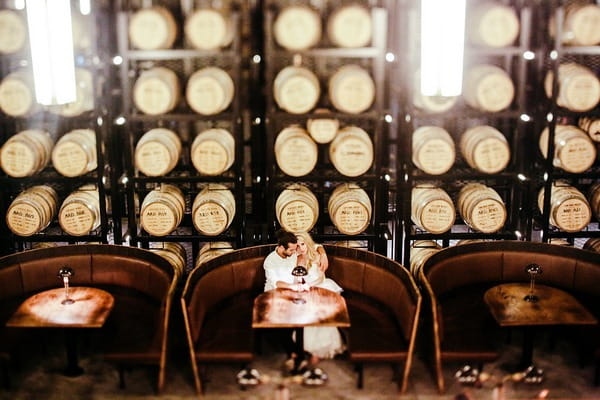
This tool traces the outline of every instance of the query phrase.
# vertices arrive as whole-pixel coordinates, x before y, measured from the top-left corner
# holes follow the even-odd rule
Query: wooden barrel
[[[370,169],[374,159],[374,155],[373,144],[369,135],[361,128],[354,126],[348,126],[339,131],[339,132],[329,147],[329,156],[332,163],[338,172],[346,176],[355,177],[363,174]]]
[[[411,218],[414,224],[421,229],[431,233],[438,234],[445,232],[451,229],[455,221],[456,212],[452,200],[448,194],[441,188],[424,187],[413,187],[411,194]]]
[[[369,226],[372,212],[372,207],[370,199],[367,193],[357,185],[353,183],[347,183],[339,185],[335,188],[330,197],[328,203],[328,212],[331,220],[335,226],[341,233],[349,235],[356,235],[361,233]]]
[[[180,85],[178,77],[172,70],[162,67],[155,67],[142,72],[136,81],[133,88],[133,100],[137,109],[146,114],[153,115],[158,115],[167,113],[175,109],[180,99]]]
[[[194,11],[186,20],[184,30],[187,41],[195,48],[203,50],[215,50],[230,45],[233,39],[234,29],[231,18],[227,13],[220,10],[207,8],[202,8]]]
[[[590,187],[588,195],[589,203],[592,211],[596,218],[600,220],[600,183],[595,183]]]
[[[375,85],[369,73],[364,69],[357,65],[347,65],[338,69],[332,76],[329,81],[329,97],[331,102],[335,108],[342,112],[353,114],[358,114],[368,110],[371,106],[375,98]]]
[[[142,228],[151,235],[158,236],[164,236],[170,233],[178,227],[183,217],[185,210],[185,200],[182,191],[174,185],[162,184],[160,187],[153,190],[147,194],[142,203],[140,214],[140,223]]]
[[[451,168],[455,161],[455,147],[453,139],[445,129],[435,126],[423,126],[415,130],[412,135],[412,161],[416,166],[427,174],[436,175],[444,174]]]
[[[335,9],[328,19],[327,26],[327,33],[330,40],[335,46],[347,48],[354,48],[367,46],[371,42],[372,34],[372,24],[371,15],[369,9],[359,4],[349,4]]]
[[[209,184],[195,197],[192,207],[192,218],[195,228],[202,234],[210,236],[218,235],[225,231],[231,224],[235,216],[236,210],[236,204],[235,199],[231,191],[226,186],[219,184]]]
[[[516,11],[512,7],[496,2],[487,2],[475,6],[467,19],[468,23],[467,32],[468,37],[473,43],[484,46],[497,48],[509,46],[514,43],[519,33],[520,24]]]
[[[420,69],[415,72],[413,82],[412,101],[414,106],[424,111],[431,113],[442,113],[448,111],[455,105],[458,100],[458,96],[426,96],[421,93],[421,72]]]
[[[175,41],[177,34],[177,27],[175,19],[172,14],[167,8],[159,6],[154,6],[140,9],[133,13],[129,21],[129,38],[131,46],[143,50],[149,50],[168,49],[172,47]]]
[[[583,248],[585,250],[592,251],[598,253],[600,253],[600,238],[590,238],[584,243]]]
[[[571,243],[564,239],[558,238],[551,238],[549,242],[549,244],[551,244],[561,246],[567,246],[569,247],[574,246]]]
[[[51,112],[64,117],[74,117],[93,110],[95,106],[94,100],[95,98],[92,72],[86,69],[80,68],[75,68],[76,88],[76,98],[74,102],[64,104],[55,106],[49,106],[48,109]]]
[[[210,242],[203,245],[200,250],[198,256],[196,260],[195,267],[197,268],[210,260],[219,256],[233,251],[234,249],[231,243],[227,242]]]
[[[468,69],[465,78],[463,96],[466,103],[470,106],[476,109],[487,112],[497,112],[508,108],[511,104],[514,98],[515,90],[513,83],[508,73],[496,66],[484,64],[474,66]]]
[[[61,227],[65,233],[74,236],[80,236],[87,235],[94,231],[100,226],[101,218],[98,189],[93,185],[85,185],[68,195],[61,205],[58,215],[58,219]]]
[[[231,103],[234,97],[235,90],[233,81],[229,74],[222,69],[217,67],[206,67],[197,71],[189,78],[186,89],[186,99],[189,106],[196,112],[203,115],[212,115],[217,114],[227,109]]]
[[[161,128],[154,128],[145,133],[139,140],[135,149],[135,164],[139,171],[148,176],[162,176],[167,174],[174,169],[179,160],[181,153],[181,141],[177,134],[169,129]]]
[[[460,140],[460,146],[463,157],[469,166],[484,173],[492,174],[497,173],[505,169],[510,160],[510,148],[506,139],[502,133],[491,126],[483,125],[471,128],[464,132]]]
[[[565,11],[562,29],[562,43],[575,46],[593,46],[600,43],[600,5],[584,2],[573,2],[565,6]],[[553,17],[550,22],[550,32],[553,37],[555,36],[556,24]]]
[[[31,187],[20,193],[11,203],[6,213],[6,219],[7,227],[15,234],[21,236],[30,236],[38,233],[44,230],[50,223],[53,219],[56,213],[58,201],[58,196],[56,192],[52,187],[44,185],[40,185]]]
[[[364,249],[368,250],[368,241],[358,240],[345,240],[343,241],[338,241],[334,242],[334,245],[339,246],[351,248],[355,248]]]
[[[187,257],[185,248],[179,243],[173,242],[164,242],[160,243],[150,243],[150,251],[151,251],[159,255],[168,261],[172,265],[175,272],[178,276],[182,276],[185,273],[187,261]]]
[[[325,144],[331,142],[335,137],[338,132],[339,128],[339,121],[334,118],[312,118],[307,121],[307,129],[310,135],[314,141],[318,143]],[[328,110],[322,109],[314,110],[316,114],[324,113],[328,113]]]
[[[32,77],[28,71],[20,70],[11,73],[5,76],[0,83],[0,110],[11,117],[23,117],[35,112],[40,109],[36,102],[33,81]]]
[[[306,68],[295,66],[289,66],[282,69],[277,75],[273,84],[274,98],[279,107],[288,112],[294,114],[300,114],[305,113],[313,109],[316,105],[319,99],[320,93],[320,86],[319,81],[316,75]]]
[[[285,174],[296,177],[305,175],[311,172],[314,168],[317,162],[318,156],[318,149],[316,144],[304,129],[296,125],[292,125],[282,130],[276,138],[274,147],[276,160],[279,167]]]
[[[292,232],[307,232],[311,230],[317,222],[319,214],[319,204],[315,195],[305,186],[298,184],[292,184],[287,187],[281,192],[276,201],[275,208],[276,217],[280,225],[286,230]]]
[[[22,177],[31,176],[43,170],[47,164],[51,157],[53,142],[49,133],[45,131],[36,129],[32,129],[22,131],[10,137],[0,150],[0,165],[7,175],[18,178]]]
[[[54,146],[52,153],[52,162],[54,167],[61,175],[69,177],[74,177],[83,175],[97,168],[96,133],[90,129],[74,129],[61,137]]]
[[[553,165],[571,173],[580,173],[589,169],[593,164],[596,158],[596,148],[594,143],[586,133],[575,126],[571,125],[556,125],[554,138],[555,148]],[[547,159],[548,151],[549,129],[546,127],[540,135],[539,142],[539,147],[543,156]]]
[[[278,14],[275,20],[273,28],[274,38],[278,45],[289,50],[305,50],[317,44],[321,38],[322,33],[320,16],[317,12],[308,6],[300,5],[292,5],[282,9]]]
[[[583,112],[591,110],[597,105],[600,100],[600,81],[593,71],[587,67],[576,63],[569,62],[560,64],[558,68],[558,95],[556,101],[559,106],[563,107],[576,112]],[[548,98],[552,98],[552,84],[554,77],[553,71],[548,71],[544,81],[544,86],[545,92]]]
[[[26,21],[23,15],[15,10],[4,9],[0,11],[0,54],[12,54],[20,51],[24,46],[27,36],[27,28]]]
[[[418,279],[419,272],[429,257],[438,252],[442,249],[437,242],[430,240],[417,240],[411,245],[410,252],[410,271],[414,278]]]
[[[586,228],[591,219],[591,208],[586,198],[579,190],[565,182],[559,181],[553,183],[551,190],[550,211],[550,224],[566,232],[578,232]],[[538,195],[538,207],[543,214],[544,194],[544,188],[542,187]]]
[[[578,126],[589,135],[591,139],[595,142],[600,142],[600,118],[590,117],[581,117],[578,121]]]
[[[226,171],[233,165],[235,158],[235,141],[230,132],[224,129],[216,128],[205,130],[196,136],[192,144],[191,151],[191,159],[194,166],[200,174],[214,176],[222,174]]]
[[[504,226],[507,216],[507,212],[503,200],[500,196],[494,189],[479,183],[469,183],[460,190],[457,201],[458,210],[464,222],[475,231],[486,233],[492,233],[500,231]]]

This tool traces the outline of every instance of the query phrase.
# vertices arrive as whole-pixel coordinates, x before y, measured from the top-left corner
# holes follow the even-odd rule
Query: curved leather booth
[[[351,325],[348,331],[348,351],[350,361],[355,364],[359,372],[358,385],[362,386],[362,364],[368,362],[389,362],[403,367],[402,378],[397,380],[401,392],[406,389],[416,335],[421,302],[421,298],[415,283],[406,269],[394,261],[372,252],[336,246],[324,245],[330,262],[327,275],[344,288],[343,294],[347,302]],[[274,249],[274,245],[264,245],[237,250],[211,260],[191,272],[181,298],[196,388],[199,394],[203,391],[198,367],[215,362],[235,362],[248,363],[253,359],[254,347],[251,323],[253,299],[264,290],[264,258]]]
[[[439,391],[443,392],[445,388],[442,367],[442,362],[461,361],[489,362],[498,356],[498,349],[494,348],[491,337],[500,330],[483,301],[483,295],[488,288],[504,282],[529,282],[529,277],[525,270],[527,264],[536,263],[542,267],[543,273],[536,278],[536,282],[562,289],[572,294],[598,318],[600,318],[600,254],[563,246],[517,241],[497,241],[468,244],[447,248],[431,256],[425,263],[419,274],[419,280],[423,287],[429,305],[424,315],[433,341],[433,365]],[[589,327],[586,336],[592,337],[597,328]]]
[[[61,281],[57,277],[58,270],[65,265],[72,268],[75,273],[71,280],[71,286],[89,286],[104,289],[114,296],[114,307],[104,326],[99,332],[105,359],[120,365],[121,381],[123,385],[122,366],[142,364],[156,365],[159,369],[157,386],[159,393],[164,386],[167,351],[168,323],[173,295],[178,277],[170,263],[161,257],[148,251],[131,247],[111,245],[91,245],[85,244],[54,247],[27,251],[0,258],[0,344],[5,345],[0,350],[0,358],[9,359],[11,346],[19,338],[4,325],[23,300],[37,292],[62,286]]]

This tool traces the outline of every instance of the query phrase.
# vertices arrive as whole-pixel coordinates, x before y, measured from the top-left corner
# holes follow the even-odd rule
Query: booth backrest
[[[159,301],[163,301],[172,287],[174,272],[172,266],[163,258],[148,251],[131,247],[111,245],[89,245],[85,244],[53,247],[22,252],[0,258],[0,298],[18,297],[44,290],[61,286],[62,282],[57,276],[58,270],[64,266],[72,267],[74,274],[70,283],[74,286],[86,285],[97,286],[119,286],[139,291]]]
[[[417,288],[407,269],[400,264],[388,258],[375,253],[353,248],[325,245],[330,264],[327,275],[339,284],[345,290],[359,293],[373,299],[386,306],[395,316],[398,321],[404,337],[407,341],[410,339],[415,315],[420,296]]]
[[[422,273],[429,282],[434,293],[439,296],[459,288],[473,285],[512,281],[529,281],[529,276],[525,270],[526,266],[533,263],[541,265],[543,273],[536,278],[536,282],[558,287],[568,291],[597,296],[600,282],[600,254],[574,248],[547,244],[518,241],[498,241],[466,244],[445,249],[431,256],[423,266]]]

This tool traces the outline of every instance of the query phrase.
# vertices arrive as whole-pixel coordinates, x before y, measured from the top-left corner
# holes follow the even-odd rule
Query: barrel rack
[[[384,178],[388,170],[387,135],[384,117],[387,112],[386,86],[388,70],[385,60],[388,36],[388,10],[393,2],[363,2],[371,11],[373,29],[370,47],[346,49],[333,47],[322,39],[314,48],[297,52],[284,49],[275,42],[273,26],[278,10],[293,2],[266,0],[263,4],[264,28],[265,118],[265,144],[266,152],[264,168],[266,177],[265,192],[267,234],[270,239],[279,226],[275,212],[275,204],[278,194],[291,183],[300,183],[307,186],[319,200],[319,217],[310,234],[318,241],[363,241],[369,249],[385,254],[387,250],[387,240],[392,238],[387,222],[391,219],[387,208],[388,181]],[[348,125],[357,125],[370,134],[374,149],[374,163],[366,173],[355,178],[344,176],[335,169],[329,159],[327,144],[318,144],[318,161],[313,171],[302,177],[287,176],[279,168],[275,160],[274,145],[276,137],[281,130],[293,124],[305,125],[308,120],[316,117],[337,119],[342,127]],[[292,114],[279,109],[274,100],[273,83],[279,70],[294,63],[294,58],[301,60],[301,65],[309,67],[318,76],[323,88],[327,78],[344,64],[358,64],[369,71],[374,80],[376,95],[373,105],[365,112],[355,115],[336,111],[323,93],[316,107],[330,110],[325,114],[317,114],[313,111],[305,114]],[[370,195],[373,210],[368,228],[359,235],[347,235],[339,232],[332,223],[327,208],[328,199],[333,189],[340,183],[355,182]],[[323,21],[341,2],[332,1],[321,4],[318,10]]]
[[[112,196],[109,179],[113,171],[109,162],[110,134],[107,122],[108,111],[111,105],[106,101],[111,90],[105,77],[109,76],[107,63],[109,51],[107,35],[96,35],[108,21],[108,11],[104,2],[95,2],[92,6],[96,17],[91,24],[74,8],[73,13],[85,23],[90,37],[89,47],[75,51],[76,67],[92,71],[94,95],[94,109],[77,116],[67,117],[42,110],[28,117],[12,117],[0,112],[0,143],[3,144],[11,136],[25,129],[43,129],[48,131],[55,142],[64,134],[71,130],[84,128],[94,130],[96,137],[97,169],[85,175],[71,178],[60,175],[49,163],[44,170],[33,176],[22,178],[13,178],[0,170],[0,184],[2,188],[0,196],[0,242],[0,254],[28,249],[37,242],[75,243],[84,242],[109,243],[114,219],[109,206]],[[47,184],[54,188],[58,194],[58,209],[66,197],[81,186],[88,184],[96,185],[99,193],[100,213],[100,225],[95,231],[83,236],[70,236],[62,230],[56,217],[43,232],[25,237],[14,234],[8,228],[5,222],[7,209],[18,194],[30,186]],[[14,70],[32,65],[27,42],[19,53],[0,55],[0,80]],[[0,4],[4,8],[5,4]]]

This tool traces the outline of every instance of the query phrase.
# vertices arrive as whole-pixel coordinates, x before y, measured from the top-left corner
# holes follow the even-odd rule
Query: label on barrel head
[[[71,235],[75,235],[76,236],[89,234],[93,228],[95,221],[95,217],[90,209],[83,204],[76,202],[67,205],[60,210],[59,220],[60,224],[64,231]]]
[[[367,172],[373,162],[373,151],[372,146],[370,146],[358,137],[347,137],[331,149],[332,153],[332,160],[337,170],[344,175],[349,176],[357,176]]]
[[[145,50],[152,50],[170,47],[175,35],[175,28],[166,9],[160,8],[148,8],[139,10],[132,16],[129,26],[129,37],[131,42],[134,47]]]
[[[339,122],[334,119],[313,119],[308,121],[307,128],[312,138],[318,143],[327,143],[331,142],[334,138],[338,131],[339,126]]]
[[[338,229],[343,233],[352,235],[361,233],[368,226],[370,217],[368,211],[362,203],[355,201],[347,201],[340,205],[333,216],[333,221]]]
[[[506,167],[510,159],[510,151],[507,144],[503,141],[493,138],[488,138],[479,142],[473,152],[473,162],[477,169],[483,172],[490,173],[495,173],[500,171]]]
[[[207,235],[218,235],[226,229],[229,223],[229,217],[225,209],[216,203],[209,202],[201,205],[194,210],[193,221],[197,230]]]
[[[200,173],[208,175],[217,175],[225,171],[229,164],[229,158],[226,150],[220,142],[213,140],[205,140],[196,146],[192,155],[191,155],[193,164]]]
[[[190,41],[193,46],[199,49],[209,50],[216,49],[223,45],[227,41],[228,31],[228,27],[227,22],[224,16],[216,10],[208,9],[202,9],[194,12],[188,19],[185,25],[185,30],[186,36]]]
[[[344,76],[337,81],[332,80],[335,84],[331,91],[332,101],[335,107],[341,111],[351,113],[360,113],[368,109],[371,105],[374,99],[375,93],[374,83],[369,76],[354,72],[347,71],[348,76]]]
[[[566,141],[563,147],[560,149],[559,158],[563,169],[569,172],[575,173],[579,173],[584,171],[591,167],[596,157],[596,153],[594,145],[586,138],[573,138]]]
[[[215,78],[208,76],[204,76],[191,79],[187,87],[186,95],[190,107],[195,111],[201,114],[210,115],[220,112],[225,101],[225,93],[223,88]]]
[[[455,160],[455,151],[453,146],[445,140],[439,139],[429,139],[420,148],[416,157],[419,167],[425,172],[429,174],[435,175],[444,173],[450,169]]]
[[[277,150],[276,157],[277,163],[282,171],[286,174],[292,176],[302,176],[311,172],[316,164],[318,156],[316,145],[306,136],[301,137],[289,137]]]
[[[140,171],[149,176],[158,176],[163,175],[168,172],[168,171],[171,166],[171,156],[166,146],[156,141],[152,141],[143,144],[136,148],[135,157],[136,164]]]
[[[477,87],[476,98],[482,110],[491,112],[500,111],[508,107],[512,102],[514,94],[514,86],[509,76],[504,73],[492,72],[480,80]]]
[[[170,208],[163,204],[156,202],[157,203],[152,203],[143,209],[141,217],[142,228],[152,235],[161,236],[167,235],[175,229],[177,221],[174,213]]]
[[[367,9],[357,5],[350,5],[340,9],[330,18],[328,26],[328,32],[331,40],[337,45],[341,47],[360,47],[368,45],[371,39],[372,29],[371,17]]]
[[[170,86],[165,82],[158,78],[150,77],[137,81],[134,88],[134,101],[137,107],[144,113],[153,115],[167,113],[171,108],[172,95]]]
[[[29,87],[22,80],[9,78],[1,82],[0,87],[0,107],[7,115],[15,117],[22,116],[28,113],[33,104],[33,94]]]
[[[72,177],[81,175],[87,172],[88,159],[87,154],[81,146],[71,141],[67,141],[61,143],[55,147],[52,155],[52,159],[54,167],[59,173],[65,176]]]
[[[28,204],[15,204],[8,209],[7,216],[7,224],[11,231],[20,236],[29,236],[39,232],[41,221],[41,217],[36,209],[32,206]]]
[[[314,107],[318,99],[320,89],[313,84],[310,80],[305,77],[299,76],[294,76],[287,79],[282,84],[278,92],[279,101],[279,105],[286,110],[292,113],[303,113],[307,112]]]
[[[1,154],[1,163],[4,170],[9,176],[16,177],[23,177],[28,176],[35,172],[38,162],[37,158],[30,147],[23,143],[16,141],[11,142],[7,142],[2,149]]]
[[[307,231],[313,227],[315,222],[315,216],[311,207],[302,201],[294,200],[286,204],[281,211],[279,217],[281,225],[287,230],[293,232],[298,232]]]
[[[434,200],[427,203],[424,207],[419,218],[422,225],[428,232],[435,233],[442,233],[450,229],[455,219],[455,211],[453,206],[446,201],[442,200]]]
[[[495,200],[489,199],[485,199],[476,203],[470,213],[470,223],[474,229],[484,233],[491,233],[496,232],[503,227],[506,219],[506,211],[504,205]]]
[[[589,206],[585,202],[580,199],[568,199],[560,204],[555,210],[554,214],[556,226],[561,229],[568,232],[575,232],[580,231],[586,227],[591,218]]]
[[[594,108],[600,99],[600,83],[597,77],[591,73],[588,74],[580,73],[576,75],[568,77],[568,84],[560,90],[564,90],[565,104],[560,104],[567,108],[574,111],[586,111]]]

